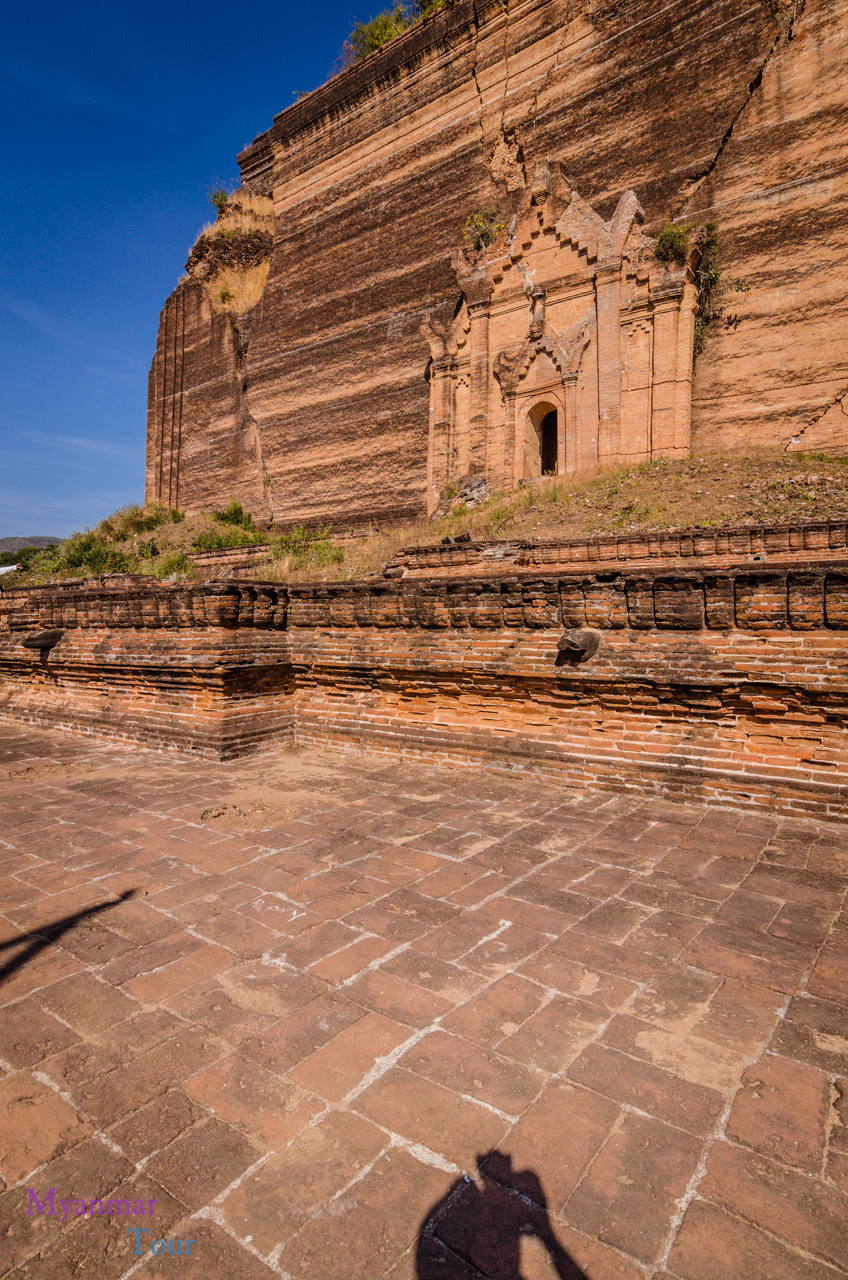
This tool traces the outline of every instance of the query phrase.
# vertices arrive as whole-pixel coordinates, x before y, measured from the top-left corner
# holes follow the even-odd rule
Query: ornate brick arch
[[[524,427],[529,398],[545,389],[563,405],[557,471],[582,471],[606,462],[633,461],[688,452],[696,287],[693,282],[701,243],[695,234],[686,262],[666,264],[655,258],[652,241],[640,231],[645,216],[633,191],[624,192],[610,221],[604,221],[573,189],[559,163],[537,165],[514,217],[490,247],[478,253],[456,252],[453,262],[462,302],[452,326],[421,324],[432,355],[430,443],[428,457],[428,504],[431,511],[449,480],[471,472],[485,474],[494,488],[516,485],[524,471]]]

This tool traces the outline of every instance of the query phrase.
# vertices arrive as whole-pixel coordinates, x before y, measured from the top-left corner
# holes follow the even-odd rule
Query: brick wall
[[[675,570],[656,568],[339,584],[152,584],[147,580],[7,591],[0,600],[0,715],[226,758],[290,736],[489,768],[530,770],[574,783],[844,817],[848,795],[848,666],[848,558],[767,565]],[[597,631],[601,646],[587,661],[561,654],[556,645],[566,629]],[[47,628],[62,630],[62,639],[45,655],[20,643]]]

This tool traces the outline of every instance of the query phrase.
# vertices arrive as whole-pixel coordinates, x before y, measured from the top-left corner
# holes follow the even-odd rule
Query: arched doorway
[[[557,439],[557,413],[555,409],[546,413],[540,424],[540,458],[542,475],[556,474],[558,450]]]
[[[545,401],[532,406],[526,418],[524,475],[530,478],[558,474],[558,443],[560,412],[555,402]]]

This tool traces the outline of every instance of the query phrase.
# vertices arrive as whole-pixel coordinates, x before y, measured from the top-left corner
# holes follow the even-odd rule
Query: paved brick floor
[[[0,1174],[0,1272],[34,1280],[131,1275],[236,1280],[288,1275],[295,1280],[430,1280],[677,1277],[683,1280],[803,1280],[848,1275],[848,839],[836,827],[570,791],[555,785],[321,752],[280,752],[226,765],[177,759],[9,725],[0,727]]]

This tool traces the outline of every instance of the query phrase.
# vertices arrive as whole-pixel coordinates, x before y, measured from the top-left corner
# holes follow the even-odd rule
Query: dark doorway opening
[[[555,410],[547,413],[542,420],[540,428],[541,440],[540,444],[541,456],[541,468],[542,474],[556,474],[558,453],[557,440],[557,413]]]

